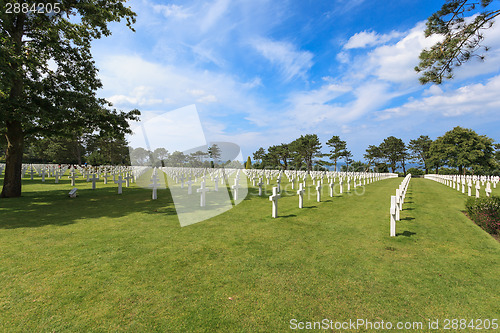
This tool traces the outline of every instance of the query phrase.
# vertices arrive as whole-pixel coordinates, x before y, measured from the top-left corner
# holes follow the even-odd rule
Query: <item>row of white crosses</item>
[[[86,179],[87,182],[93,181],[95,183],[95,177],[94,174],[97,175],[97,180],[101,180],[101,173],[104,180],[104,184],[107,184],[107,179],[111,173],[115,181],[116,179],[116,175],[122,173],[125,178],[129,176],[130,174],[131,167],[121,166],[100,166],[96,167],[90,166],[70,166],[64,165],[60,166],[56,164],[23,164],[22,169],[22,177],[25,177],[26,173],[29,173],[32,181],[37,173],[41,178],[44,183],[46,176],[55,178],[55,183],[59,183],[59,181],[69,168],[69,177],[71,180],[71,185],[74,186],[76,179],[81,178]],[[95,184],[92,187],[95,188]]]
[[[39,178],[40,176],[43,183],[46,177],[55,177],[57,183],[62,174],[66,171],[67,167],[61,166],[61,168],[55,164],[23,164],[21,170],[23,179],[26,175],[26,173],[29,173],[31,180],[34,180],[35,175],[38,174]]]
[[[392,237],[396,236],[396,221],[400,221],[400,212],[403,208],[403,205],[405,197],[411,177],[411,174],[408,174],[396,190],[396,196],[391,196],[390,217],[390,236]]]
[[[497,184],[500,180],[500,177],[496,176],[492,176],[452,175],[444,175],[431,174],[423,176],[424,178],[433,180],[448,186],[460,192],[465,193],[465,185],[468,188],[467,193],[468,196],[472,196],[472,188],[474,185],[475,191],[475,197],[479,198],[480,196],[481,185],[485,187],[485,192],[486,196],[490,196],[492,191],[491,184],[493,184],[493,188],[496,188]]]
[[[338,176],[340,185],[340,193],[343,193],[343,177],[347,177],[348,181],[348,192],[350,189],[350,181],[353,180],[354,187],[365,185],[376,180],[398,177],[396,174],[380,174],[342,173],[321,171],[317,172],[313,171],[309,174],[315,186],[316,192],[316,198],[317,202],[321,202],[321,192],[323,181],[325,177],[329,180],[330,197],[333,197],[334,179]],[[303,181],[299,183],[299,188],[296,192],[299,198],[299,208],[303,208],[303,196],[305,192],[306,181],[308,173],[300,171],[285,171],[292,184],[292,189],[294,188],[294,184],[296,177],[303,176]],[[272,204],[272,217],[274,218],[278,217],[278,201],[281,197],[280,192],[282,171],[277,171],[276,186],[272,188],[272,195],[268,197]],[[261,186],[262,181],[260,180],[258,184],[259,186],[259,195],[262,195]],[[256,179],[255,175],[252,179]]]
[[[172,167],[163,167],[162,170],[170,179],[174,180],[176,184],[180,184],[181,189],[184,189],[184,186],[187,185],[187,194],[189,195],[193,194],[192,187],[200,180],[200,186],[195,192],[200,194],[200,207],[206,207],[206,199],[207,193],[211,191],[218,192],[219,188],[219,184],[225,184],[234,173],[235,176],[234,183],[231,187],[232,194],[235,201],[239,199],[239,189],[241,188],[240,179],[240,169],[210,168],[194,168]],[[210,189],[207,184],[207,179],[213,180],[214,188]]]

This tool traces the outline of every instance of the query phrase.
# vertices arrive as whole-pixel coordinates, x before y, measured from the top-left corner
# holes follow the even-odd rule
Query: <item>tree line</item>
[[[226,167],[232,167],[241,168],[244,166],[238,161],[222,161],[221,158],[222,154],[221,149],[217,144],[212,144],[205,150],[197,150],[191,153],[185,152],[175,151],[171,153],[165,148],[157,148],[153,150],[149,150],[141,147],[135,148],[130,147],[130,159],[131,165],[161,167],[188,167],[203,168]]]
[[[434,140],[425,135],[411,140],[406,144],[402,139],[390,136],[385,139],[378,145],[369,145],[364,155],[365,162],[353,160],[351,151],[347,149],[347,142],[335,135],[326,142],[329,152],[323,154],[321,142],[316,134],[307,134],[289,143],[271,146],[266,150],[262,147],[253,153],[253,168],[269,168],[303,170],[325,170],[331,168],[335,171],[344,171],[365,172],[369,171],[384,172],[396,172],[401,169],[403,175],[409,172],[413,174],[441,173],[448,174],[487,174],[498,175],[500,167],[500,144],[494,144],[494,140],[484,135],[478,135],[475,131],[457,126],[443,135]],[[418,165],[407,170],[409,163]],[[337,168],[340,161],[344,162],[341,168]]]

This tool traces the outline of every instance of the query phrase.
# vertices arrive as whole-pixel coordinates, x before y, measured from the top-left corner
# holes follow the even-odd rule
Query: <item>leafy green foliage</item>
[[[478,198],[470,197],[467,200],[465,205],[468,216],[478,225],[486,231],[491,234],[500,234],[500,197],[493,196],[491,197],[482,197]]]
[[[266,154],[265,149],[261,147],[254,153],[253,154],[253,159],[256,161],[262,162]]]
[[[413,176],[421,176],[425,174],[425,173],[422,169],[416,168],[411,168],[406,171]]]
[[[249,155],[245,164],[245,169],[251,169],[252,167],[251,159]]]
[[[379,146],[371,145],[366,149],[366,153],[364,155],[365,159],[369,161],[369,164],[377,164],[382,168],[381,162],[387,163],[392,170],[392,172],[395,172],[397,167],[397,163],[401,162],[404,168],[405,159],[407,155],[406,145],[401,139],[390,136],[383,141]]]
[[[217,144],[212,144],[208,149],[208,153],[211,159],[215,162],[219,160],[221,156],[221,150],[218,146]]]
[[[346,156],[348,152],[347,150],[347,146],[346,141],[341,140],[339,136],[334,136],[326,142],[326,145],[330,147],[331,148],[329,156],[330,159],[334,161],[334,167],[335,167],[334,171],[337,171],[337,163],[338,159],[339,159]]]
[[[97,1],[67,0],[59,3],[62,10],[58,13],[26,13],[10,14],[2,10],[0,14],[0,133],[8,138],[5,179],[1,197],[15,197],[21,195],[21,184],[20,173],[25,141],[28,137],[80,136],[97,133],[103,137],[109,135],[117,137],[130,132],[128,121],[137,119],[140,111],[134,110],[126,113],[112,109],[110,103],[96,96],[96,90],[102,87],[91,53],[91,40],[112,34],[107,24],[125,19],[129,27],[134,23],[136,14],[129,8],[125,6],[125,0],[101,0]]]
[[[306,165],[308,171],[312,170],[313,159],[316,157],[321,157],[322,155],[321,151],[320,151],[322,147],[318,137],[316,134],[308,134],[304,135],[290,143],[290,150],[296,153],[298,158],[304,161]]]
[[[457,126],[453,129],[445,133],[442,137],[438,137],[431,145],[430,149],[431,159],[431,163],[435,165],[447,165],[451,167],[458,168],[458,171],[461,175],[468,168],[474,169],[480,167],[492,167],[494,162],[493,159],[493,140],[483,135],[478,135],[475,131]]]
[[[447,0],[441,9],[428,18],[427,24],[427,28],[425,32],[426,37],[436,34],[441,35],[443,38],[429,49],[423,50],[420,55],[420,64],[414,68],[417,72],[422,74],[419,80],[423,85],[430,82],[441,84],[444,79],[451,79],[453,76],[453,69],[475,57],[482,60],[486,57],[482,54],[478,54],[484,38],[483,31],[492,27],[494,18],[500,14],[500,10],[487,10],[487,8],[492,2],[492,0],[482,0],[479,4],[477,0]],[[483,47],[484,52],[488,50],[488,47]]]
[[[410,158],[421,163],[424,167],[426,173],[428,173],[429,169],[430,148],[432,143],[432,141],[429,137],[425,135],[421,135],[419,138],[409,141],[408,148],[410,152]]]
[[[341,171],[344,172],[367,172],[369,168],[369,165],[364,163],[360,161],[349,161],[349,163],[345,163],[347,164],[341,166]]]

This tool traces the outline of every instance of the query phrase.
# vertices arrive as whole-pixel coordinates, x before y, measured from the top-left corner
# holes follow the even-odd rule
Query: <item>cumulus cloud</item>
[[[402,36],[402,33],[394,31],[388,34],[379,34],[373,31],[363,31],[353,35],[343,47],[344,49],[348,49],[363,48],[370,47],[386,43]]]
[[[437,116],[454,117],[461,116],[467,114],[489,114],[496,115],[500,107],[500,100],[497,95],[500,90],[500,75],[492,78],[484,84],[480,83],[467,85],[451,90],[443,92],[442,88],[432,88],[426,91],[426,95],[431,95],[420,99],[413,99],[399,107],[391,108],[382,111],[379,115],[379,119],[388,119],[397,116],[404,116],[409,114],[426,112]]]

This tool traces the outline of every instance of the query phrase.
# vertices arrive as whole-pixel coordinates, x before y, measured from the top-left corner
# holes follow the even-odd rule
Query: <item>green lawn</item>
[[[361,318],[371,321],[412,322],[452,319],[500,319],[500,244],[463,215],[465,195],[436,182],[423,179],[412,179],[395,238],[389,238],[389,212],[390,198],[403,178],[380,181],[366,186],[363,195],[348,193],[330,198],[325,185],[321,204],[316,202],[315,191],[310,187],[310,196],[305,196],[304,209],[298,209],[297,195],[284,196],[279,202],[279,218],[271,219],[271,203],[267,197],[257,197],[254,187],[241,204],[221,215],[184,228],[180,227],[168,190],[158,190],[158,200],[151,201],[151,191],[133,187],[124,189],[123,195],[116,195],[116,184],[99,185],[96,191],[91,191],[91,183],[78,181],[79,197],[68,199],[69,180],[65,179],[60,183],[24,180],[23,198],[0,199],[0,332],[104,332],[113,331],[148,332],[290,332],[290,319],[301,321],[346,321]]]

